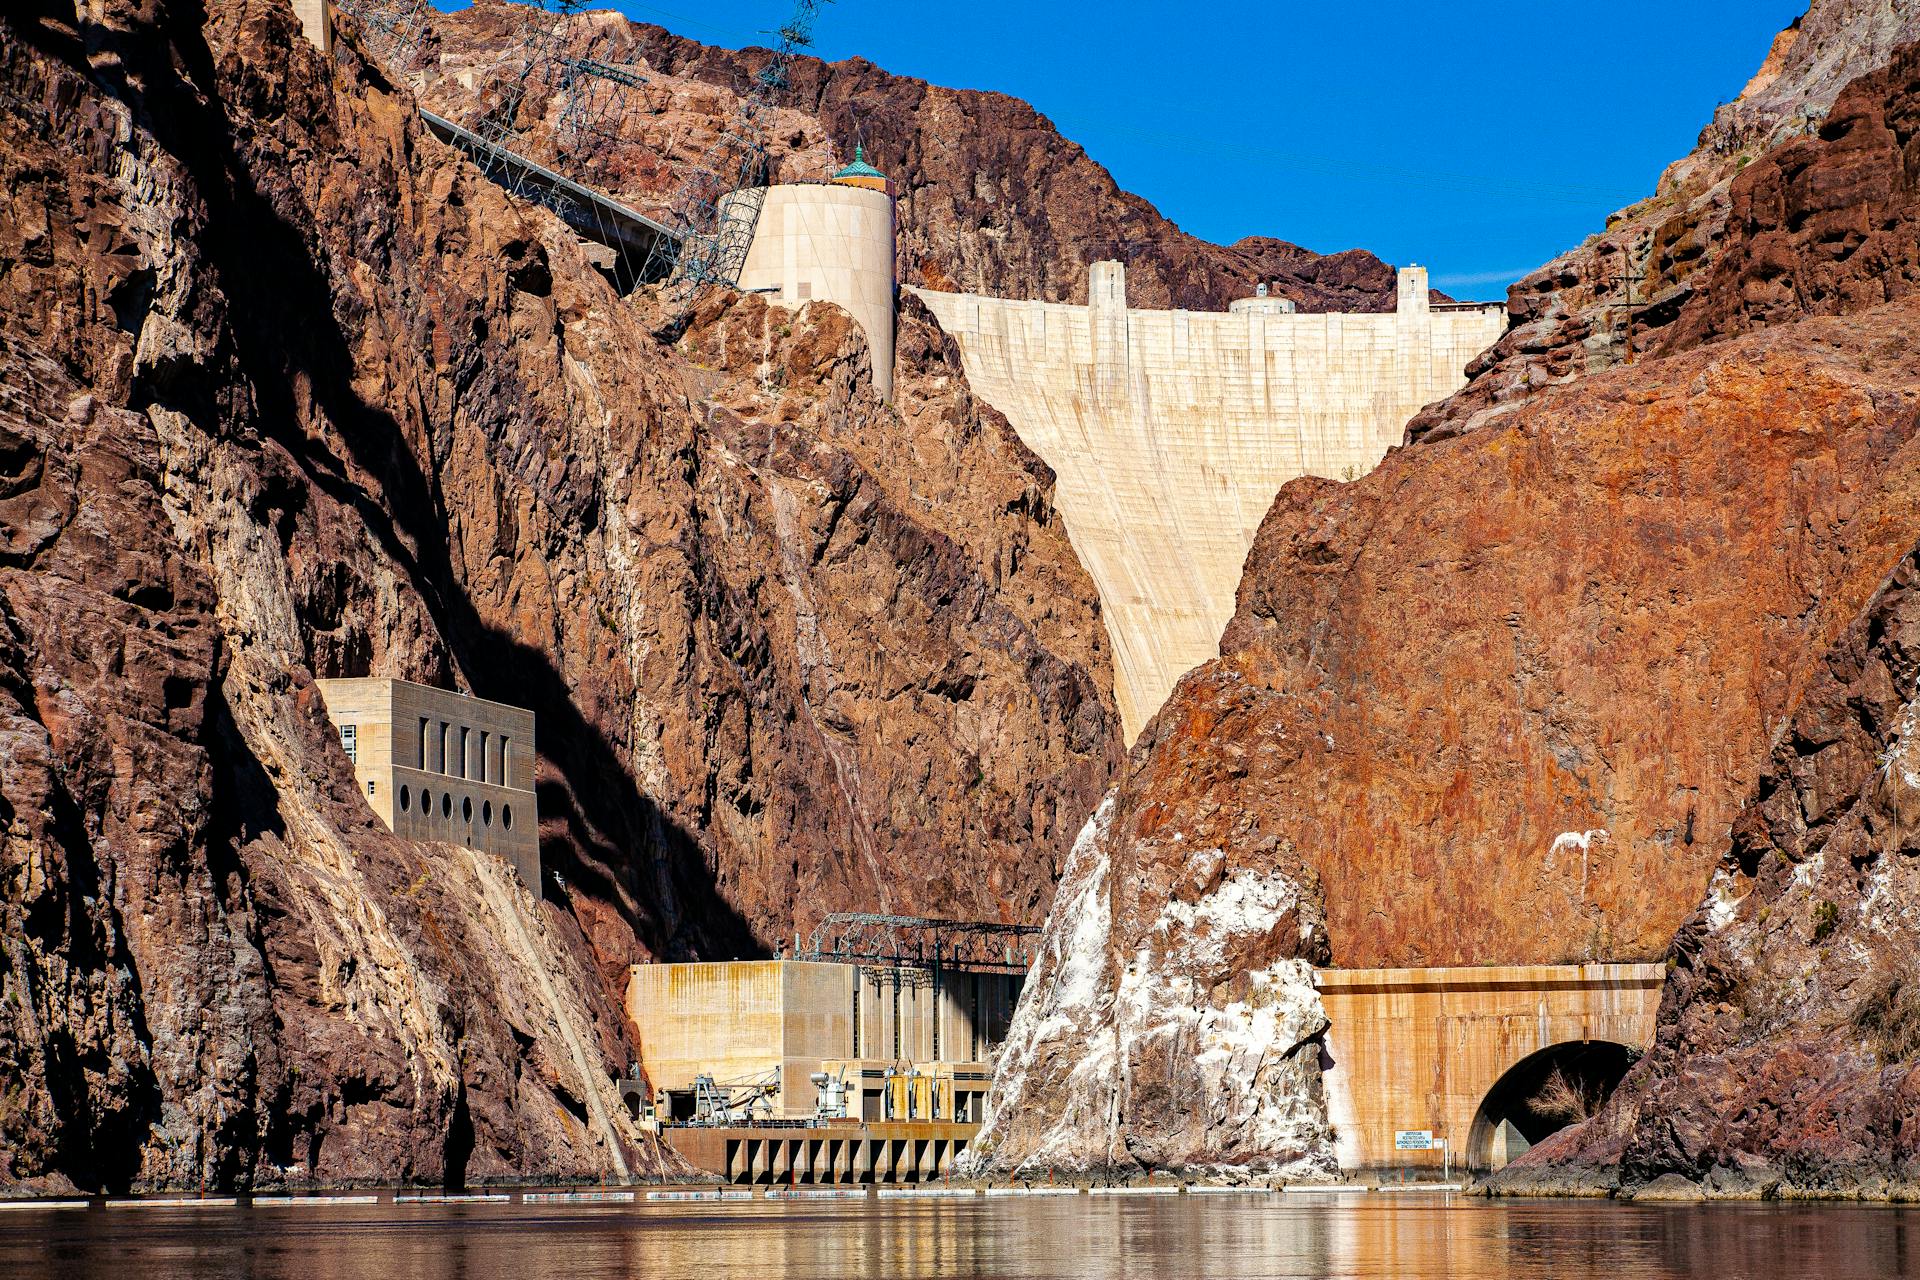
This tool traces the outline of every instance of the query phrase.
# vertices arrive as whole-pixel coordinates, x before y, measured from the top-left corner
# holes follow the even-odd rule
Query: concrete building
[[[1415,411],[1463,385],[1465,365],[1504,332],[1505,312],[1499,304],[1430,306],[1426,272],[1417,266],[1399,272],[1398,311],[1385,314],[1296,314],[1287,300],[1269,295],[1235,302],[1227,313],[1128,310],[1123,265],[1106,261],[1092,266],[1088,307],[915,290],[958,343],[973,391],[1004,413],[1021,436],[1058,474],[1057,501],[1076,551],[1099,589],[1115,658],[1117,699],[1130,743],[1185,672],[1216,655],[1252,539],[1282,484],[1303,474],[1351,480],[1377,466]]]
[[[895,237],[894,202],[890,182],[857,153],[855,161],[826,182],[787,184],[769,187],[739,282],[742,290],[767,293],[783,307],[798,308],[813,300],[831,301],[847,310],[860,325],[871,347],[874,385],[880,395],[890,399],[893,385],[895,302]]]
[[[986,1061],[1006,1034],[1023,975],[902,965],[874,966],[812,961],[771,960],[713,963],[636,965],[631,971],[626,1008],[663,1118],[691,1119],[696,1076],[707,1075],[724,1084],[768,1080],[778,1083],[771,1110],[774,1119],[802,1119],[814,1115],[817,1091],[810,1077],[824,1070],[848,1086],[847,1115],[852,1120],[976,1122],[991,1075]]]
[[[485,850],[508,858],[528,886],[538,892],[541,882],[534,780],[535,718],[528,710],[402,680],[376,677],[316,681],[367,802],[395,834],[412,839],[440,841]]]

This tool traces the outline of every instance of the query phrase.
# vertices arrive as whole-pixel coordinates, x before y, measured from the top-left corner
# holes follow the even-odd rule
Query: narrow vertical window
[[[458,776],[464,779],[469,776],[469,740],[470,730],[465,726],[460,726],[459,731],[459,769]]]
[[[450,771],[450,727],[447,721],[439,721],[440,752],[438,763],[438,771],[444,775]]]
[[[418,749],[418,767],[423,771],[430,769],[429,758],[429,719],[425,717],[419,717]]]
[[[480,765],[479,780],[485,783],[495,780],[489,766],[489,757],[490,735],[488,731],[481,730],[479,736],[479,761]]]
[[[357,763],[357,725],[347,724],[340,726],[339,732],[342,745],[346,755],[351,762]]]
[[[513,786],[510,768],[510,737],[502,735],[499,748],[500,784],[504,786]]]

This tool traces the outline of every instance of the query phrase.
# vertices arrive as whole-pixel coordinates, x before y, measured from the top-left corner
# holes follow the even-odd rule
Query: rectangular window
[[[464,779],[469,775],[469,729],[465,726],[461,726],[459,730],[459,771],[457,776]]]
[[[490,735],[488,731],[482,730],[479,736],[479,749],[480,765],[479,780],[485,783],[495,780],[489,768],[489,757]]]
[[[499,764],[500,768],[499,777],[500,785],[507,786],[513,785],[510,769],[510,737],[502,734],[499,747]]]
[[[429,719],[425,717],[419,717],[418,753],[418,767],[423,771],[429,769]]]
[[[369,797],[376,795],[376,781],[370,779],[367,784],[367,789]]]
[[[347,724],[339,726],[340,740],[346,755],[351,762],[357,763],[357,725]]]
[[[438,771],[444,775],[450,772],[450,727],[447,721],[439,721],[440,752],[438,764]]]

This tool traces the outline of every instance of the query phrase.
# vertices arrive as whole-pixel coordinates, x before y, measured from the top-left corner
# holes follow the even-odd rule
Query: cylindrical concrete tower
[[[859,159],[832,182],[782,185],[769,188],[738,285],[743,290],[768,292],[780,305],[797,308],[812,300],[826,300],[845,308],[863,328],[871,349],[875,388],[890,400],[893,382],[895,300],[895,244],[894,203],[885,178]]]

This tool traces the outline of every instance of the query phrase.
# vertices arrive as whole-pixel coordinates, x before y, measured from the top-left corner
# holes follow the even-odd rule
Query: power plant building
[[[343,749],[352,761],[363,798],[395,835],[481,849],[507,858],[536,893],[541,883],[534,773],[535,720],[532,711],[407,681],[380,677],[317,680]]]
[[[911,965],[869,966],[824,961],[766,960],[710,963],[636,965],[631,970],[626,1006],[662,1119],[695,1119],[697,1082],[703,1076],[735,1089],[762,1083],[768,1120],[803,1120],[820,1114],[819,1074],[828,1075],[845,1091],[844,1117],[864,1121],[937,1121],[977,1124],[990,1078],[989,1056],[1006,1034],[1024,975]]]

